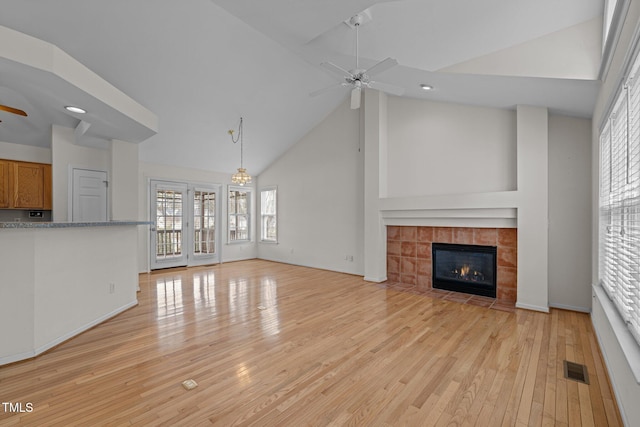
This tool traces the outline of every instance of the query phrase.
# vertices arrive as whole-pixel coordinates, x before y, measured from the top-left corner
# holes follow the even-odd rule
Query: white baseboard
[[[273,262],[296,266],[312,268],[322,270],[335,272],[358,276],[362,276],[362,273],[358,272],[344,270],[340,269],[336,269],[335,267],[318,266],[314,265],[297,263],[290,261],[276,258],[264,257],[258,257],[257,259]]]
[[[365,275],[364,279],[365,281],[378,283],[385,282],[387,279],[387,277],[380,277],[382,278],[374,277],[366,277]]]
[[[547,313],[549,313],[549,307],[539,306],[517,302],[515,305],[517,309],[518,308]]]
[[[35,357],[56,346],[103,322],[139,304],[138,303],[137,299],[104,315],[94,320],[47,343],[31,351],[0,358],[0,366]]]
[[[549,304],[550,309],[551,308],[556,308],[565,310],[572,311],[587,313],[591,313],[591,309],[589,308],[573,306],[560,304]]]
[[[23,360],[29,359],[35,356],[35,351],[28,351],[30,352],[26,352],[9,356],[7,356],[0,358],[0,366],[2,366],[8,364],[17,362]]]

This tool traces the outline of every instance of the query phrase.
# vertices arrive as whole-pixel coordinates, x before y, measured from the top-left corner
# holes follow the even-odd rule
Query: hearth
[[[496,298],[496,260],[497,248],[493,246],[467,245],[460,244],[432,243],[433,288],[448,290]]]

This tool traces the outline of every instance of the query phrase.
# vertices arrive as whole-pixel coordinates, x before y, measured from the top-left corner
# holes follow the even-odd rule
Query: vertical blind
[[[614,105],[600,135],[600,190],[599,205],[600,215],[599,238],[599,281],[627,324],[636,341],[640,344],[640,83],[640,57],[637,57]]]

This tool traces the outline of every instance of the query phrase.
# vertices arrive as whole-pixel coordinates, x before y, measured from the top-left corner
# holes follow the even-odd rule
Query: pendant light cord
[[[240,141],[241,147],[241,168],[243,168],[243,119],[241,116],[238,131],[238,137],[234,139],[233,135],[234,131],[233,130],[229,130],[228,132],[231,136],[232,141],[235,145],[238,141]]]

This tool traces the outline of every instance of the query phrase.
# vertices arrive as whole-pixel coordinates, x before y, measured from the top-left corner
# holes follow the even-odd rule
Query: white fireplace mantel
[[[383,198],[379,199],[380,212],[385,225],[442,226],[465,227],[492,227],[513,228],[517,227],[518,191],[504,191],[500,192],[437,195],[394,198]]]

